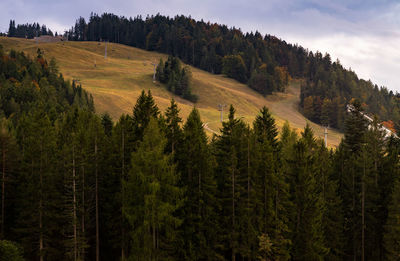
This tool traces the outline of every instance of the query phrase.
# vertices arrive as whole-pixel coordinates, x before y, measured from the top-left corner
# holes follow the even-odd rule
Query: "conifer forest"
[[[109,14],[92,14],[88,23],[81,17],[66,35],[72,41],[93,41],[108,40],[168,54],[168,60],[159,62],[155,76],[170,92],[195,103],[188,119],[181,118],[178,104],[172,98],[168,110],[160,111],[150,91],[143,90],[131,112],[114,121],[108,114],[96,114],[93,98],[78,82],[66,80],[54,59],[46,60],[40,48],[34,57],[12,50],[7,52],[0,46],[0,177],[1,183],[0,260],[72,260],[230,260],[234,261],[269,260],[315,261],[320,260],[400,260],[400,139],[395,135],[386,135],[377,116],[370,122],[364,118],[364,113],[373,113],[383,120],[394,120],[396,129],[400,119],[399,95],[358,78],[354,72],[343,68],[339,61],[332,62],[329,55],[314,54],[297,45],[291,45],[270,35],[244,34],[237,29],[180,16],[173,18],[158,16],[130,19]],[[268,107],[261,107],[255,119],[250,125],[235,114],[235,104],[229,106],[229,118],[223,122],[219,135],[207,136],[189,84],[191,72],[181,61],[213,73],[220,73],[244,83],[264,95],[274,92],[283,92],[291,78],[303,78],[299,109],[309,120],[343,130],[344,136],[338,148],[326,148],[324,141],[315,137],[309,124],[299,133],[287,123],[279,130]],[[38,24],[18,26],[11,20],[9,33],[14,37],[38,34],[53,34],[45,27]],[[347,112],[345,104],[351,104],[353,109]]]

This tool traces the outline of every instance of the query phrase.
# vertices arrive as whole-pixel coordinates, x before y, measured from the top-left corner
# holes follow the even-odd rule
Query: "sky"
[[[91,12],[98,13],[108,12],[127,17],[154,15],[158,13],[169,16],[173,16],[182,14],[196,19],[225,24],[231,27],[241,28],[243,32],[259,31],[260,33],[274,35],[292,44],[298,44],[314,52],[318,51],[331,54],[332,60],[339,59],[342,65],[355,71],[359,77],[371,81],[380,86],[384,86],[391,90],[400,92],[400,35],[400,0],[394,0],[286,0],[170,0],[95,0],[71,0],[67,1],[55,0],[0,0],[0,32],[7,32],[10,19],[14,19],[17,24],[38,22],[45,25],[54,31],[63,32],[74,24],[76,19],[80,16],[88,19]]]

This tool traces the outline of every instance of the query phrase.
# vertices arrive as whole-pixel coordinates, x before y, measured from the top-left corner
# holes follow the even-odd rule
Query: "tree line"
[[[20,24],[16,25],[14,20],[10,20],[9,27],[7,35],[10,37],[14,37],[32,39],[39,36],[46,35],[53,36],[53,32],[50,29],[45,26],[47,25],[41,25],[38,23],[28,24],[30,23],[24,24]]]
[[[105,13],[100,16],[92,13],[88,22],[82,17],[78,18],[75,24],[66,34],[69,40],[80,41],[108,41],[125,44],[152,51],[162,52],[179,58],[186,63],[207,71],[218,74],[222,73],[243,83],[248,83],[250,87],[265,95],[277,91],[284,91],[290,73],[303,75],[304,64],[306,60],[302,61],[301,69],[294,63],[288,69],[288,60],[286,56],[296,48],[285,44],[281,46],[281,41],[274,37],[268,35],[264,37],[258,32],[245,35],[238,29],[202,21],[196,21],[190,17],[178,16],[172,18],[159,15],[143,18],[139,16],[132,18],[119,17],[113,14]],[[285,48],[280,54],[274,52],[279,48]]]
[[[317,54],[316,57],[320,62],[311,64],[312,69],[308,78],[302,84],[300,98],[300,107],[307,118],[317,123],[343,130],[344,131],[345,107],[355,99],[359,100],[362,104],[363,109],[368,113],[378,116],[381,120],[392,121],[392,129],[399,131],[400,125],[400,95],[391,91],[384,87],[379,87],[370,81],[359,79],[353,71],[344,69],[339,61],[331,63],[329,54],[324,56]]]
[[[179,109],[173,99],[164,114],[156,105],[150,91],[141,93],[131,114],[123,115],[114,123],[107,114],[99,116],[75,94],[77,101],[68,98],[68,85],[60,75],[52,72],[40,58],[31,59],[20,53],[2,54],[0,90],[11,84],[18,90],[25,81],[25,91],[39,92],[30,103],[19,102],[21,110],[2,115],[0,123],[1,216],[0,259],[57,260],[271,260],[396,260],[398,256],[400,188],[399,175],[399,140],[393,137],[385,138],[376,121],[369,127],[361,114],[362,104],[357,100],[353,101],[354,110],[345,116],[345,137],[336,150],[326,148],[323,141],[316,139],[309,125],[299,134],[286,123],[279,134],[274,119],[266,107],[262,108],[251,126],[236,117],[234,106],[230,107],[228,120],[222,123],[221,134],[208,139],[198,110],[194,108],[185,122],[179,115]],[[57,81],[36,86],[27,65],[39,64],[40,82],[58,75]],[[49,88],[59,90],[60,98],[49,102],[41,97]],[[17,74],[11,74],[13,65]]]
[[[159,14],[145,17],[139,16],[127,18],[108,13],[99,14],[91,13],[88,23],[82,16],[76,20],[75,25],[64,34],[69,40],[80,41],[107,41],[124,44],[152,51],[162,52],[179,58],[185,63],[207,71],[218,74],[222,73],[247,85],[261,94],[266,95],[276,91],[281,92],[285,90],[291,78],[299,78],[304,80],[302,85],[300,109],[307,118],[315,122],[339,129],[344,130],[345,105],[351,102],[352,98],[356,98],[361,101],[366,112],[377,115],[381,120],[392,121],[395,129],[400,130],[400,96],[384,87],[379,87],[371,82],[360,79],[351,69],[344,68],[338,60],[332,62],[330,55],[310,51],[297,44],[293,45],[272,35],[262,35],[258,32],[243,33],[240,29],[234,27],[229,28],[225,25],[195,20],[190,17],[183,16],[167,17]]]
[[[307,118],[315,122],[344,130],[344,123],[345,105],[351,102],[351,98],[357,98],[363,103],[363,107],[366,112],[379,116],[380,120],[392,120],[395,129],[400,130],[400,96],[384,87],[379,87],[370,81],[359,79],[353,71],[342,66],[339,61],[332,61],[329,54],[314,53],[300,46],[288,43],[271,35],[262,36],[258,31],[245,34],[235,27],[229,28],[225,25],[195,20],[184,16],[166,17],[159,14],[143,18],[139,16],[132,18],[119,17],[113,14],[105,13],[100,16],[92,13],[87,24],[84,18],[80,17],[73,28],[66,33],[70,40],[86,40],[93,41],[106,40],[129,45],[152,51],[163,52],[180,58],[183,62],[213,73],[222,73],[247,85],[251,88],[264,95],[270,94],[275,91],[284,92],[291,77],[305,79],[302,85],[300,109]]]

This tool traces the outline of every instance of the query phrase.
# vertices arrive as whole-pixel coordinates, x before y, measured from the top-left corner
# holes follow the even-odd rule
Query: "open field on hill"
[[[130,113],[142,89],[151,90],[154,97],[162,112],[167,108],[172,97],[176,100],[181,110],[181,117],[186,118],[194,105],[190,102],[171,94],[164,86],[152,81],[153,69],[152,63],[157,63],[161,57],[165,60],[166,55],[117,44],[109,43],[107,47],[107,59],[104,58],[105,43],[95,42],[73,42],[41,43],[37,44],[34,40],[0,37],[0,44],[7,50],[14,49],[24,51],[33,56],[38,48],[44,51],[45,58],[49,60],[53,57],[57,60],[60,70],[66,79],[78,79],[84,88],[93,95],[97,113],[107,112],[116,120],[123,113]],[[220,120],[220,113],[217,109],[218,104],[233,104],[237,112],[237,117],[242,117],[247,122],[251,123],[261,107],[265,105],[270,109],[276,120],[278,127],[281,128],[286,120],[299,131],[306,125],[307,121],[298,111],[298,107],[300,87],[300,82],[294,80],[288,88],[286,93],[279,93],[264,97],[243,84],[220,75],[216,75],[191,67],[193,78],[192,88],[194,94],[198,95],[199,99],[195,106],[200,110],[202,119],[210,129],[217,132],[221,126]],[[342,134],[334,130],[329,130],[328,144],[333,147],[339,144]],[[323,137],[323,128],[316,124],[310,123],[318,137]],[[228,117],[226,111],[224,117]]]

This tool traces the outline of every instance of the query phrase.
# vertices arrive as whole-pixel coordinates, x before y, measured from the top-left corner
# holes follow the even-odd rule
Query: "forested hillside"
[[[384,87],[379,88],[370,81],[363,80],[358,78],[355,72],[348,70],[344,70],[339,61],[331,63],[326,57],[319,56],[320,62],[313,64],[310,74],[306,81],[301,88],[300,105],[306,117],[314,122],[340,129],[344,129],[345,106],[350,103],[354,99],[361,101],[363,109],[368,113],[373,114],[378,116],[380,120],[393,121],[388,125],[393,125],[398,131],[400,126],[400,94],[390,91]]]
[[[364,109],[369,113],[377,115],[381,120],[393,120],[396,130],[400,128],[399,98],[392,91],[388,91],[385,87],[379,87],[368,81],[358,79],[357,75],[352,71],[343,67],[339,61],[332,61],[329,54],[314,53],[300,46],[290,44],[271,35],[262,36],[259,32],[243,34],[238,28],[229,28],[225,25],[201,21],[196,21],[190,17],[178,16],[171,18],[160,15],[130,18],[120,17],[109,13],[105,13],[100,16],[92,13],[88,22],[81,17],[67,34],[68,39],[78,41],[99,41],[103,40],[121,43],[149,50],[162,52],[179,57],[184,62],[216,74],[222,73],[241,82],[246,83],[255,90],[264,95],[269,94],[274,91],[284,91],[290,77],[295,78],[303,78],[307,81],[302,88],[300,109],[309,120],[343,130],[345,107],[353,98],[359,99],[363,104]]]
[[[76,81],[93,96],[96,111],[99,115],[108,112],[113,120],[118,120],[121,115],[130,113],[142,90],[151,90],[153,98],[161,111],[165,111],[169,104],[173,97],[181,110],[181,117],[186,120],[194,104],[168,90],[168,83],[164,85],[157,80],[153,83],[154,69],[154,64],[163,59],[164,63],[168,60],[168,55],[114,43],[107,43],[108,54],[105,60],[104,55],[106,43],[69,41],[48,43],[37,42],[32,40],[10,37],[0,37],[0,44],[8,51],[15,49],[35,57],[38,47],[49,62],[53,58],[57,60],[57,64],[65,79]],[[319,125],[309,121],[299,112],[298,105],[300,101],[300,90],[301,80],[291,80],[284,93],[276,92],[265,97],[247,86],[227,77],[207,72],[181,62],[181,68],[188,68],[191,73],[189,84],[192,94],[198,98],[195,104],[204,122],[208,125],[207,133],[210,137],[213,131],[217,132],[222,126],[217,104],[234,104],[237,117],[243,117],[248,124],[253,121],[259,110],[264,106],[268,107],[275,119],[278,129],[281,129],[287,120],[298,133],[309,123],[314,130],[317,137],[324,137],[324,129]],[[330,129],[328,136],[328,147],[337,147],[344,134],[334,129]],[[223,118],[226,119],[228,115],[228,106],[223,113]]]
[[[47,64],[39,51],[34,59],[17,52],[1,53],[0,66],[0,91],[10,90],[9,101],[13,98],[20,109],[3,110],[0,127],[1,179],[1,227],[0,256],[12,261],[11,256],[22,256],[27,260],[112,260],[357,260],[364,256],[369,260],[395,260],[398,256],[400,188],[399,140],[393,137],[385,139],[376,122],[369,128],[360,112],[363,108],[357,100],[353,102],[355,110],[344,116],[345,136],[337,151],[328,150],[322,141],[315,138],[312,130],[308,125],[299,136],[287,123],[279,134],[274,119],[267,108],[262,108],[251,126],[235,116],[235,108],[230,106],[228,120],[224,122],[220,135],[207,139],[198,110],[194,108],[185,122],[180,118],[178,106],[173,99],[164,114],[160,111],[150,92],[142,92],[131,112],[113,123],[108,115],[98,116],[93,112],[91,100],[79,87],[73,87],[57,72],[55,60]],[[31,99],[29,103],[17,99],[20,89]]]
[[[82,18],[78,19],[74,27],[67,33],[68,39],[78,41],[99,41],[103,40],[125,44],[153,51],[163,52],[178,57],[184,62],[207,71],[218,74],[222,73],[243,83],[252,82],[249,86],[264,94],[268,94],[274,91],[283,91],[289,76],[288,71],[293,77],[304,75],[307,54],[304,49],[285,44],[273,36],[263,37],[259,32],[244,35],[239,29],[234,28],[230,29],[226,26],[207,23],[203,21],[195,21],[189,17],[179,16],[172,18],[159,15],[143,18],[139,16],[129,19],[111,14],[104,14],[100,16],[92,14],[88,23]],[[292,63],[288,56],[296,56],[296,60],[299,64]],[[297,61],[297,53],[300,58]]]
[[[201,21],[196,21],[190,17],[178,16],[171,18],[160,15],[130,18],[120,17],[113,14],[105,13],[100,16],[92,13],[88,22],[82,17],[77,20],[75,25],[66,34],[69,40],[80,41],[109,41],[133,46],[152,51],[156,51],[169,54],[178,57],[184,62],[207,71],[218,74],[222,73],[243,83],[265,96],[275,91],[285,91],[289,78],[303,78],[307,81],[302,86],[300,109],[307,118],[317,123],[344,130],[344,121],[345,107],[353,98],[357,98],[363,103],[363,107],[368,113],[377,115],[381,121],[385,120],[396,129],[400,129],[400,108],[398,95],[384,87],[378,87],[370,81],[358,79],[356,73],[343,67],[339,61],[331,61],[329,54],[313,53],[300,46],[291,44],[270,35],[262,36],[259,32],[243,34],[239,29],[213,23]],[[25,37],[31,37],[35,34],[53,34],[44,27],[37,24],[29,25],[15,25],[15,21],[10,21],[8,36]]]
[[[53,115],[52,119],[54,120],[57,114],[63,112],[72,105],[74,105],[94,111],[94,106],[92,97],[79,85],[65,81],[59,70],[55,60],[53,59],[49,62],[45,60],[40,49],[37,49],[37,55],[35,59],[28,57],[25,53],[12,50],[7,54],[3,51],[3,47],[0,44],[0,113],[8,118],[18,119],[25,113],[30,112],[32,108],[42,106],[47,112],[51,112]]]

